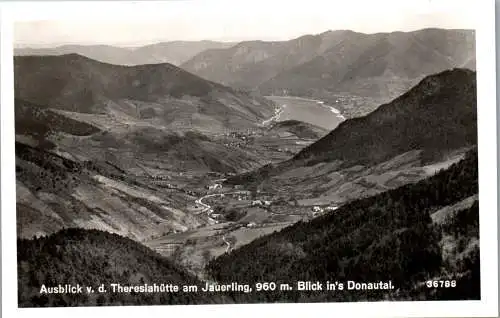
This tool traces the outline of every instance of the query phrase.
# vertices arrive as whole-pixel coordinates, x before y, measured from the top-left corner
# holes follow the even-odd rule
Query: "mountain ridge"
[[[367,114],[382,102],[390,101],[415,85],[425,76],[455,67],[475,67],[475,34],[473,30],[428,28],[409,32],[382,32],[369,34],[345,30],[333,31],[299,37],[288,41],[262,42],[245,42],[226,49],[204,51],[180,66],[185,69],[204,78],[238,88],[257,91],[263,95],[276,95],[309,97],[322,100],[338,108],[347,118]],[[364,101],[358,106],[337,104],[339,95],[349,95],[375,99],[377,101]]]
[[[431,125],[425,129],[432,130],[433,137],[428,135],[427,142],[437,141],[441,142],[440,138],[435,136],[438,127],[448,122],[443,114],[437,117],[436,122],[429,121],[435,116],[430,115],[426,118],[412,117],[407,116],[422,116],[423,111],[434,111],[433,106],[443,108],[455,106],[446,99],[453,96],[465,96],[456,103],[472,109],[462,114],[458,113],[452,120],[464,121],[468,120],[466,124],[476,122],[475,103],[476,90],[475,81],[475,72],[465,69],[453,69],[429,76],[425,78],[413,88],[391,102],[380,106],[376,110],[364,117],[355,118],[341,123],[338,128],[312,145],[307,147],[294,157],[294,159],[307,159],[309,153],[321,148],[327,149],[331,141],[343,137],[337,136],[345,130],[352,130],[359,132],[354,126],[364,126],[366,120],[382,128],[386,125],[391,125],[391,130],[406,123],[406,127],[411,127],[416,123]],[[477,132],[473,124],[464,138],[453,138],[447,137],[450,144],[454,142],[475,144]],[[389,147],[389,150],[396,150],[400,152],[414,149],[426,141],[416,141],[417,145],[410,141],[407,148],[402,150],[397,147]],[[388,142],[395,144],[394,140],[380,135],[379,130],[375,129],[381,147]],[[407,132],[403,135],[408,138],[422,138],[418,132]],[[350,143],[353,138],[368,138],[365,131],[364,137],[353,135],[351,131]],[[341,153],[345,157],[345,151],[340,151],[338,147],[332,146],[336,153]],[[389,157],[375,159],[372,152],[369,157],[378,161]],[[359,153],[356,157],[360,160],[367,158],[367,154],[360,158]],[[439,99],[447,104],[441,105],[434,99]],[[452,81],[456,81],[458,86],[453,87]],[[391,133],[391,137],[396,137],[396,134]],[[442,88],[446,92],[439,92]],[[336,159],[343,160],[340,156]],[[401,124],[402,119],[406,122]],[[410,121],[415,121],[412,125]]]
[[[221,48],[230,47],[234,43],[227,42],[207,41],[174,41],[154,43],[136,47],[124,47],[109,45],[82,45],[70,44],[47,48],[24,47],[14,49],[14,55],[22,56],[29,55],[61,55],[71,53],[78,53],[93,59],[117,65],[132,65],[170,63],[175,65],[179,65],[204,50],[212,48]]]
[[[73,52],[72,54],[57,56],[31,56],[15,57],[15,97],[28,102],[62,110],[83,113],[108,114],[112,113],[120,116],[141,117],[138,113],[142,108],[156,118],[170,122],[178,120],[188,120],[208,128],[208,121],[216,121],[219,126],[254,126],[271,115],[274,110],[272,102],[254,94],[239,92],[220,84],[204,80],[169,63],[132,66],[122,66],[96,61]],[[172,112],[178,112],[178,116],[174,117]]]

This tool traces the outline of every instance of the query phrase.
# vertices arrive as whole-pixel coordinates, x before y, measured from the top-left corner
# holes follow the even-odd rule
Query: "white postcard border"
[[[17,309],[17,289],[15,181],[13,62],[12,22],[17,19],[38,19],[71,18],[68,12],[81,14],[89,18],[104,18],[113,12],[113,18],[135,15],[140,8],[156,17],[161,17],[158,8],[167,4],[159,2],[128,3],[110,2],[20,3],[1,3],[1,60],[0,64],[1,78],[1,225],[2,251],[2,312],[5,317],[99,317],[104,316],[131,317],[147,314],[152,316],[175,315],[198,315],[202,317],[218,317],[222,315],[255,316],[298,316],[309,317],[314,311],[314,315],[357,316],[451,317],[496,316],[498,312],[497,187],[497,157],[495,47],[495,18],[494,1],[463,1],[433,0],[405,1],[406,5],[414,5],[417,9],[422,2],[432,3],[435,8],[450,9],[468,5],[479,17],[476,30],[477,48],[478,126],[479,177],[481,276],[481,301],[397,302],[304,304],[286,304],[166,306],[100,307]],[[359,10],[376,10],[382,8],[398,8],[403,1],[369,1],[364,1]],[[318,5],[319,10],[329,9],[334,1],[339,11],[347,3],[360,5],[361,0],[335,1],[311,0],[303,5]],[[237,1],[246,5],[264,5],[267,1],[257,1]],[[214,3],[221,3],[226,1],[200,1],[195,2],[208,8]],[[286,5],[289,1],[274,0],[273,4],[279,3]]]

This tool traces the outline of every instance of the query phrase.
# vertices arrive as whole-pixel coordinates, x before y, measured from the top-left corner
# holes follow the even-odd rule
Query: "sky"
[[[470,7],[458,5],[459,1],[438,5],[432,5],[432,0],[405,0],[405,6],[389,0],[370,1],[352,0],[337,1],[333,0],[327,1],[312,0],[304,1],[255,0],[251,1],[196,1],[192,0],[146,3],[118,3],[88,4],[84,6],[60,5],[53,8],[46,5],[37,9],[31,6],[29,11],[21,9],[14,25],[14,46],[19,47],[47,47],[68,44],[105,44],[123,46],[136,46],[159,42],[183,40],[187,41],[210,40],[232,42],[250,40],[287,40],[307,34],[317,34],[329,30],[349,29],[354,31],[368,33],[399,31],[409,31],[432,27],[452,29],[457,28],[473,29],[475,25],[475,17]]]

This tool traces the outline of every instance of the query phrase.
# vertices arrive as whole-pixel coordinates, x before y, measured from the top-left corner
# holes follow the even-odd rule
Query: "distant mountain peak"
[[[64,55],[70,53],[77,53],[92,59],[116,65],[131,65],[154,64],[167,62],[175,65],[179,65],[201,52],[206,50],[220,48],[228,48],[236,43],[210,41],[180,41],[162,42],[133,47],[123,47],[99,44],[93,45],[80,45],[70,44],[46,48],[32,47],[17,47],[14,52],[15,56],[34,55]]]
[[[423,77],[453,67],[475,67],[475,37],[473,32],[466,30],[450,30],[429,28],[410,32],[383,32],[368,34],[347,30],[330,30],[314,35],[308,34],[286,41],[244,41],[230,48],[202,52],[180,66],[204,78],[233,87],[251,90],[255,89],[265,95],[275,95],[286,90],[291,95],[313,97],[319,99],[336,98],[332,95],[346,94],[387,100],[396,97],[414,85]]]

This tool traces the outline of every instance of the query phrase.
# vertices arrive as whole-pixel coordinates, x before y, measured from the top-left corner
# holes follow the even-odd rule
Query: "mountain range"
[[[475,70],[475,34],[473,30],[429,28],[410,32],[396,32],[368,34],[345,30],[328,31],[318,34],[310,34],[286,41],[248,41],[231,43],[208,41],[181,41],[165,42],[134,48],[124,48],[102,45],[87,46],[69,45],[52,48],[33,49],[29,48],[15,49],[15,55],[63,55],[75,53],[103,62],[120,65],[133,65],[171,63],[205,79],[238,89],[258,92],[262,95],[277,95],[309,97],[322,100],[332,105],[342,112],[345,117],[355,117],[367,114],[381,104],[389,101],[404,93],[427,75],[455,67]],[[345,103],[341,102],[347,95],[358,100]]]
[[[176,65],[181,64],[203,51],[208,49],[225,48],[232,46],[235,43],[208,41],[173,41],[169,42],[163,42],[132,48],[128,48],[106,45],[64,45],[52,48],[16,48],[13,54],[17,56],[38,55],[65,55],[75,53],[102,62],[120,65],[132,65],[151,64],[168,63]]]
[[[389,101],[403,93],[427,75],[456,67],[475,69],[475,37],[473,30],[424,29],[411,32],[399,32],[367,34],[347,30],[329,31],[315,35],[306,35],[289,41],[273,42],[254,41],[242,42],[228,48],[206,50],[180,66],[185,69],[204,78],[231,86],[251,90],[257,90],[263,95],[279,95],[308,96],[325,100],[331,103],[336,103],[339,95],[353,95],[376,98],[376,101],[359,106],[367,108],[363,114],[372,110],[382,101]],[[348,111],[355,112],[355,110],[340,109],[350,117]]]

